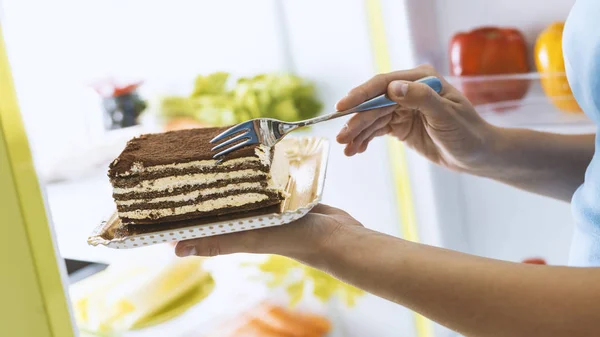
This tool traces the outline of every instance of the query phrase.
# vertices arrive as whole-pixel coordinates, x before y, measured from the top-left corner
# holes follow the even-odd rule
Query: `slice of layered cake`
[[[192,129],[145,135],[130,140],[121,154],[110,164],[109,173],[119,217],[124,224],[151,224],[199,218],[253,210],[278,204],[285,198],[285,190],[289,176],[289,163],[285,153],[276,146],[272,149],[261,145],[248,146],[231,153],[219,164],[212,156],[210,140],[228,128],[215,128]]]

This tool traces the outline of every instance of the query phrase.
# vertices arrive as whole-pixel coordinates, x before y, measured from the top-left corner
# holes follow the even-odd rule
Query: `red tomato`
[[[519,74],[530,72],[526,43],[523,35],[518,30],[510,28],[484,27],[464,33],[455,34],[449,45],[450,73],[454,76],[473,76]],[[493,80],[462,83],[462,90],[466,97],[475,105],[517,100],[522,99],[527,93],[529,86],[529,80],[510,79],[512,80]]]

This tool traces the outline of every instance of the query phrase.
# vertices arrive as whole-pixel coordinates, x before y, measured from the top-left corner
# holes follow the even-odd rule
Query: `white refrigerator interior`
[[[73,0],[38,1],[34,0],[4,0],[5,33],[24,119],[40,175],[49,181],[45,189],[62,257],[101,262],[165,253],[162,249],[145,248],[127,252],[88,247],[85,240],[91,230],[113,207],[104,162],[118,153],[129,135],[109,140],[94,128],[95,103],[85,88],[90,79],[116,74],[131,78],[143,77],[149,83],[145,93],[184,93],[196,74],[224,71],[240,76],[276,71],[291,71],[316,82],[326,112],[333,111],[334,103],[350,89],[374,75],[375,62],[364,0],[294,1],[254,0],[191,1],[148,1],[140,0],[85,2]],[[488,180],[445,171],[409,151],[411,182],[422,241],[479,255],[515,261],[531,256],[543,256],[552,264],[566,264],[572,228],[569,204],[529,194]],[[409,68],[425,62],[434,64],[442,74],[447,74],[447,43],[453,33],[484,25],[507,25],[522,29],[531,45],[539,32],[552,21],[564,21],[574,0],[381,0],[388,49],[393,69]],[[386,141],[378,138],[365,153],[349,159],[342,154],[343,147],[333,140],[323,202],[345,209],[368,227],[393,235],[401,235]],[[414,317],[409,310],[371,295],[364,297],[356,308],[344,310],[340,315],[347,329],[339,336],[415,336]],[[333,139],[344,122],[340,119],[314,127],[310,132]],[[68,171],[77,176],[76,180],[52,182],[67,166],[82,167]],[[557,128],[558,132],[590,132],[589,128]],[[102,157],[92,168],[86,160],[93,153]],[[445,336],[450,332],[436,326],[436,335]]]

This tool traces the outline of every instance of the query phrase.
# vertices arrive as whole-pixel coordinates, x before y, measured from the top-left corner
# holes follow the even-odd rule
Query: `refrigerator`
[[[44,252],[33,249],[33,261],[25,261],[36,271],[43,254],[56,255],[56,264],[48,272],[55,285],[63,284],[65,316],[47,318],[73,328],[74,336],[79,333],[69,291],[78,262],[92,274],[110,264],[168,260],[174,249],[163,244],[123,251],[87,245],[87,236],[115,209],[106,173],[108,163],[117,156],[129,139],[143,133],[162,131],[155,109],[164,95],[187,95],[197,75],[225,71],[236,77],[249,77],[266,73],[291,73],[313,82],[323,106],[321,113],[334,112],[334,104],[352,88],[378,73],[411,68],[428,62],[458,87],[463,79],[450,75],[447,46],[454,33],[484,26],[514,27],[522,31],[530,49],[531,72],[516,77],[529,83],[529,91],[518,107],[499,113],[489,106],[475,107],[489,122],[506,127],[530,128],[565,133],[594,133],[594,127],[584,115],[558,112],[544,95],[533,61],[533,45],[540,32],[553,22],[565,20],[575,0],[360,0],[294,1],[290,0],[158,1],[133,0],[90,2],[70,0],[1,0],[2,31],[19,109],[2,114],[7,153],[15,153],[25,141],[37,174],[26,176],[39,182],[40,198],[15,194],[22,206],[42,202],[49,230]],[[346,210],[368,228],[410,240],[493,258],[515,261],[541,256],[552,264],[567,264],[572,224],[569,204],[534,195],[482,178],[452,172],[431,163],[398,142],[383,136],[373,141],[366,152],[348,159],[334,137],[348,118],[342,118],[314,126],[303,133],[330,139],[327,174],[322,202]],[[366,293],[351,308],[334,299],[326,303],[309,304],[320,308],[333,323],[329,336],[455,336],[452,332],[398,305]],[[241,291],[269,296],[275,292],[248,281],[234,282],[239,272],[239,261],[253,257],[216,258],[212,264],[217,281],[217,289],[210,299],[165,322],[126,333],[122,336],[203,336],[202,325],[235,304],[230,294]],[[142,83],[137,90],[148,104],[138,125],[111,130],[105,128],[105,112],[96,81],[116,78],[124,83]],[[8,126],[8,117],[24,129],[19,141]],[[32,273],[33,283],[39,283],[44,295],[46,281]],[[58,323],[48,325],[48,336],[57,336]],[[16,171],[19,167],[14,155],[6,160]],[[483,84],[495,78],[475,78]]]

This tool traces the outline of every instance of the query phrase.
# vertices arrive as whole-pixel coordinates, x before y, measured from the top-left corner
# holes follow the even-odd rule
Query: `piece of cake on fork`
[[[212,146],[208,141],[228,128],[224,127],[192,129],[142,135],[129,141],[122,153],[110,165],[109,176],[119,217],[124,224],[131,225],[153,224],[215,216],[254,210],[275,205],[282,202],[286,195],[285,191],[289,176],[289,162],[283,150],[278,150],[278,146],[271,148],[260,145],[249,146],[230,153],[219,165],[213,157]]]

